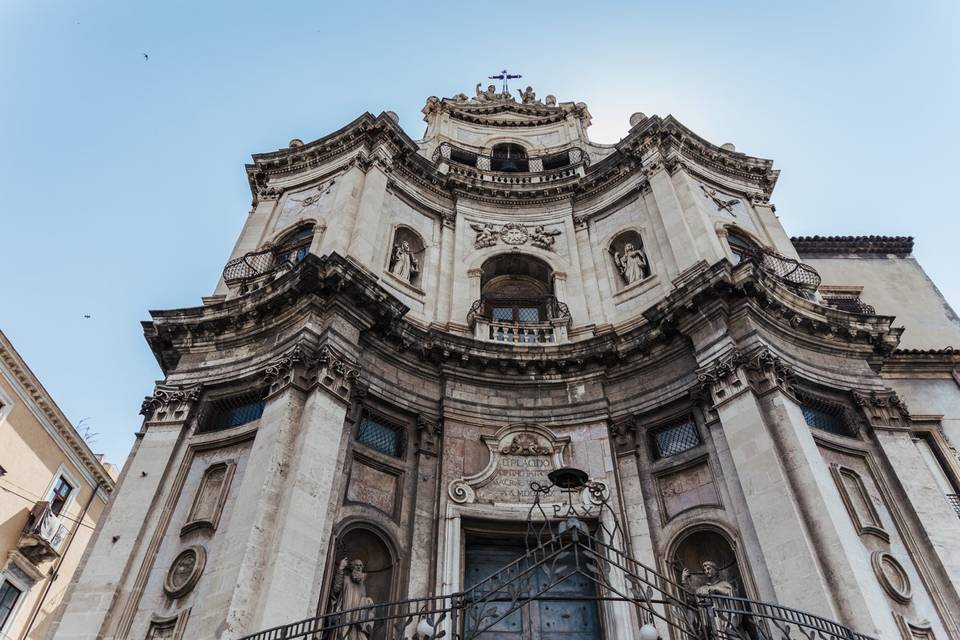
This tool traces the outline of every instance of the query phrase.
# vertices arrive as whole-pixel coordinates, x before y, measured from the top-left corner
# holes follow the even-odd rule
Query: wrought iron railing
[[[579,147],[571,147],[562,151],[542,156],[527,157],[525,161],[528,165],[527,172],[532,173],[559,170],[581,163],[589,164],[589,156]],[[499,159],[489,155],[480,154],[443,142],[435,150],[432,157],[433,163],[442,159],[454,163],[482,171],[493,171],[494,161]]]
[[[874,315],[876,312],[873,306],[865,303],[856,295],[831,293],[823,295],[824,302],[828,305],[835,308],[852,313],[864,315]]]
[[[482,319],[519,325],[570,319],[569,307],[552,295],[535,297],[515,298],[488,296],[483,296],[474,302],[467,316],[468,322],[472,324],[476,319]],[[497,309],[508,309],[512,310],[511,318],[497,315]]]
[[[787,607],[741,598],[698,594],[631,558],[623,551],[624,536],[609,502],[609,492],[602,482],[586,481],[586,474],[577,470],[561,469],[550,473],[551,485],[530,484],[535,499],[527,515],[527,553],[466,590],[447,595],[417,598],[336,612],[265,630],[242,640],[355,640],[362,637],[381,640],[478,640],[514,613],[540,601],[593,601],[599,606],[626,607],[622,620],[636,619],[641,636],[696,640],[874,640],[836,622]],[[578,595],[557,587],[578,575],[595,588],[595,596]],[[583,475],[579,485],[569,481],[576,474]],[[558,503],[556,493],[567,494]]]
[[[229,261],[225,266],[223,273],[224,281],[228,286],[245,285],[257,279],[291,267],[305,257],[309,250],[310,240],[273,247],[269,247],[256,251],[249,252],[242,256]]]
[[[765,248],[755,248],[737,247],[736,252],[744,260],[750,260],[759,266],[764,272],[787,285],[805,291],[814,291],[821,285],[821,279],[818,273],[813,267]]]

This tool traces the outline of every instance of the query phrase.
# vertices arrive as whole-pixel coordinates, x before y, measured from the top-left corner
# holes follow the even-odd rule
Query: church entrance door
[[[476,623],[471,623],[470,615],[465,615],[465,637],[480,640],[600,640],[602,636],[595,583],[583,575],[577,574],[537,596],[548,585],[546,572],[537,567],[531,574],[531,579],[521,586],[523,591],[518,594],[502,593],[486,600],[485,607],[502,607],[501,611],[508,611],[519,600],[532,599],[499,621],[491,628],[476,635]],[[528,551],[522,539],[497,539],[468,537],[465,550],[465,588],[469,589],[524,555]]]

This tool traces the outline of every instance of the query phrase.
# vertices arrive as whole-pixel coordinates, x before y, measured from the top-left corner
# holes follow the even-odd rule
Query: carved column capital
[[[625,420],[616,423],[612,422],[608,425],[608,429],[615,451],[628,451],[636,449],[637,445],[637,436],[639,425],[638,421],[634,416]]]
[[[306,370],[310,354],[308,347],[302,343],[298,343],[285,353],[273,359],[263,370],[263,376],[269,387],[269,393],[274,394],[290,385],[295,385],[302,389],[306,389],[305,378]]]
[[[418,440],[418,452],[430,455],[436,456],[442,439],[443,427],[442,419],[434,419],[421,415],[417,415],[416,424]]]
[[[746,357],[743,366],[746,370],[748,381],[756,393],[763,394],[777,388],[788,393],[793,391],[794,375],[793,369],[787,365],[777,356],[767,349],[761,349]]]
[[[155,422],[175,422],[185,420],[193,406],[200,398],[202,391],[202,384],[186,386],[156,385],[153,395],[145,397],[141,406],[140,414],[144,416],[146,421]]]
[[[746,358],[738,349],[716,359],[711,363],[697,370],[697,379],[702,389],[709,391],[713,406],[718,405],[745,391],[749,386],[745,372],[741,365],[745,362]]]
[[[317,385],[343,401],[348,402],[352,396],[352,390],[355,384],[360,380],[361,372],[359,365],[325,344],[319,350],[312,364],[316,368],[315,379]],[[366,390],[362,388],[357,391],[365,395]]]
[[[866,422],[870,426],[875,429],[894,430],[910,430],[911,419],[908,408],[895,392],[891,390],[865,392],[853,391],[854,401]]]

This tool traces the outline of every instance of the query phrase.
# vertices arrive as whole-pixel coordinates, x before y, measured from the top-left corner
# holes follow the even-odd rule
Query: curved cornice
[[[912,253],[914,237],[906,236],[871,236],[814,236],[792,237],[791,241],[799,255],[803,257],[830,257],[850,255],[859,256],[879,256],[894,255],[898,257],[907,257]]]
[[[886,358],[896,348],[901,330],[891,326],[892,317],[857,315],[822,306],[789,293],[748,262],[733,269],[725,259],[707,267],[643,314],[645,320],[625,332],[612,332],[567,344],[544,346],[518,346],[487,342],[433,328],[424,329],[403,317],[409,309],[383,288],[373,276],[351,261],[334,253],[323,257],[308,255],[294,270],[257,291],[235,299],[203,307],[151,312],[153,321],[145,323],[145,335],[166,374],[174,370],[184,353],[217,351],[233,346],[263,344],[282,324],[303,311],[301,304],[319,300],[321,308],[338,308],[352,324],[401,352],[410,352],[425,364],[508,375],[551,376],[627,364],[635,357],[646,357],[659,345],[686,335],[693,323],[704,321],[703,311],[714,305],[731,305],[746,300],[752,313],[762,314],[770,326],[790,341],[821,351],[862,358]]]
[[[420,148],[390,116],[366,113],[338,131],[313,142],[253,156],[254,163],[246,166],[250,186],[255,200],[278,197],[284,188],[276,184],[286,178],[308,172],[338,157],[349,154],[364,169],[375,162],[383,165],[385,171],[394,171],[440,196],[448,198],[466,197],[510,208],[520,203],[537,205],[571,198],[590,197],[640,171],[649,174],[663,167],[672,172],[681,167],[710,180],[719,175],[729,180],[735,190],[755,201],[768,202],[779,173],[772,168],[772,161],[727,150],[706,141],[671,116],[651,116],[636,125],[615,147],[615,151],[600,161],[583,168],[582,175],[556,181],[521,184],[506,184],[459,172],[439,171],[437,165],[419,153]],[[564,118],[570,113],[561,108],[504,103],[490,106],[456,107],[460,112],[560,110]]]
[[[64,414],[4,334],[0,331],[0,361],[3,367],[27,396],[24,400],[31,406],[29,408],[45,428],[56,434],[55,441],[67,447],[64,453],[81,463],[81,467],[91,475],[95,483],[107,493],[112,491],[115,483],[108,473],[69,420]]]

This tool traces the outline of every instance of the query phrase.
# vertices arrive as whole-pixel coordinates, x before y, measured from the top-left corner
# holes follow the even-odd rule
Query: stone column
[[[712,397],[747,505],[778,603],[843,622],[859,632],[895,638],[896,631],[880,586],[873,577],[868,554],[865,553],[799,406],[783,392],[790,374],[786,367],[767,351],[761,349],[748,358],[738,354],[715,362],[708,370],[701,369],[701,379],[710,383]]]
[[[900,485],[913,513],[906,511],[907,520],[913,520],[913,514],[920,523],[923,537],[927,538],[946,574],[952,588],[944,588],[941,593],[931,594],[941,609],[960,611],[960,542],[960,519],[947,500],[913,439],[907,411],[895,393],[856,394],[856,398],[887,461],[894,471],[892,475]],[[960,617],[955,613],[952,623],[954,633],[959,633],[958,624]]]
[[[176,451],[200,394],[200,385],[188,388],[159,386],[153,395],[144,400],[142,411],[146,419],[126,463],[121,477],[86,551],[81,570],[75,573],[67,603],[58,623],[54,625],[50,637],[66,640],[102,637],[117,623],[118,606],[128,601],[134,585],[123,579],[127,566],[140,566],[149,540],[145,533],[154,527],[158,510],[150,511],[171,469],[177,469],[179,458]]]
[[[456,253],[455,214],[452,214],[448,217],[444,217],[441,224],[440,250],[441,254],[440,261],[441,266],[437,274],[437,287],[435,320],[441,323],[449,323],[451,319],[451,309],[454,266],[454,261]]]
[[[612,298],[605,272],[598,272],[591,244],[589,225],[586,221],[580,220],[575,222],[575,236],[580,265],[581,283],[583,287],[589,321],[595,324],[606,324],[606,308],[601,300]]]
[[[272,362],[265,372],[271,387],[247,464],[247,469],[237,493],[236,506],[227,529],[226,548],[233,550],[238,570],[226,616],[222,638],[226,640],[239,637],[259,630],[261,603],[270,597],[273,548],[282,538],[281,506],[288,502],[286,496],[290,489],[287,480],[295,455],[295,446],[301,431],[301,417],[309,384],[305,377],[307,351],[299,345],[288,353]]]
[[[655,161],[651,166],[649,178],[650,186],[656,203],[656,212],[659,216],[659,221],[665,229],[670,248],[680,273],[695,265],[701,257],[698,255],[695,241],[687,222],[684,212],[669,174],[662,164]]]
[[[408,589],[407,598],[427,597],[430,593],[434,577],[437,541],[439,535],[436,498],[439,479],[438,455],[442,440],[442,421],[419,415],[417,421],[417,480],[412,533],[410,547],[411,553]]]
[[[345,448],[344,426],[353,381],[360,375],[356,364],[322,346],[315,367],[311,364],[310,381],[314,389],[306,398],[299,430],[295,435],[284,482],[284,490],[279,503],[274,524],[274,533],[260,587],[260,614],[252,631],[269,628],[315,615],[329,542],[334,507],[331,503],[335,479],[342,476],[344,464],[341,453]]]

